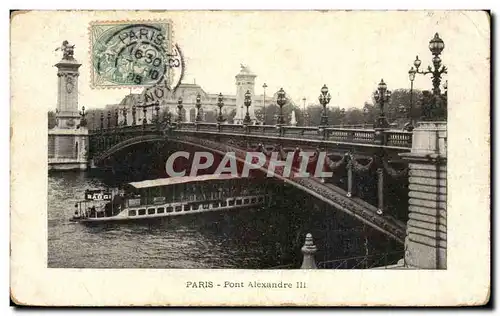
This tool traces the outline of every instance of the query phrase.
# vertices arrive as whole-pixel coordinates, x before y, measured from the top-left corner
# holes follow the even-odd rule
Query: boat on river
[[[104,190],[85,190],[85,199],[74,204],[76,209],[71,221],[86,223],[125,221],[161,218],[173,216],[219,211],[234,210],[244,208],[259,208],[268,204],[271,200],[265,186],[251,178],[236,178],[230,175],[202,175],[193,177],[189,176],[158,179],[127,183],[123,191],[115,194]]]

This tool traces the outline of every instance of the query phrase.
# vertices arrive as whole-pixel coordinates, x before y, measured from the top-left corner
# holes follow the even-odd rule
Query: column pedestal
[[[446,219],[448,214],[446,205],[447,195],[446,143],[447,137],[446,122],[421,122],[413,132],[413,140],[411,153],[401,154],[402,158],[408,161],[409,165],[409,212],[407,226],[407,233],[405,241],[405,266],[410,268],[429,269],[446,269],[447,231]]]

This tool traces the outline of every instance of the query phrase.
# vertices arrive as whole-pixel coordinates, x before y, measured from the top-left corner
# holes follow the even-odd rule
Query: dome
[[[119,104],[119,105],[126,106],[131,106],[136,105],[140,102],[141,96],[141,94],[129,94],[125,96]]]

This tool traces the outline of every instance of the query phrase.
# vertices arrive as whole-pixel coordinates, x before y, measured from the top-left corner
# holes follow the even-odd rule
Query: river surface
[[[362,236],[360,224],[328,207],[315,205],[300,192],[290,191],[290,197],[271,207],[249,210],[238,210],[179,216],[153,222],[135,222],[89,226],[68,221],[74,211],[74,204],[82,199],[85,189],[98,189],[117,186],[107,177],[98,176],[85,172],[63,172],[48,174],[48,267],[55,268],[220,268],[263,269],[281,266],[288,268],[299,268],[302,257],[300,252],[306,232],[312,233],[318,249],[316,256],[318,261],[361,255],[369,252],[394,250],[394,245],[384,237],[372,232]]]

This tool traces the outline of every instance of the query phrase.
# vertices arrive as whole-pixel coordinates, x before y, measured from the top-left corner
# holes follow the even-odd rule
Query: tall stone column
[[[405,241],[405,266],[410,268],[431,269],[446,269],[447,247],[447,208],[446,204],[447,198],[447,135],[446,122],[421,122],[413,132],[412,149],[410,153],[400,154],[409,164],[409,217],[407,225],[407,233]]]
[[[64,41],[61,47],[57,49],[63,51],[63,57],[55,66],[57,69],[57,83],[58,87],[56,119],[57,123],[56,127],[48,131],[48,135],[53,145],[53,151],[48,160],[49,170],[86,169],[87,159],[86,155],[88,139],[88,130],[86,126],[81,126],[81,119],[78,102],[78,88],[79,68],[81,65],[74,57],[74,45],[70,45],[68,41]]]

